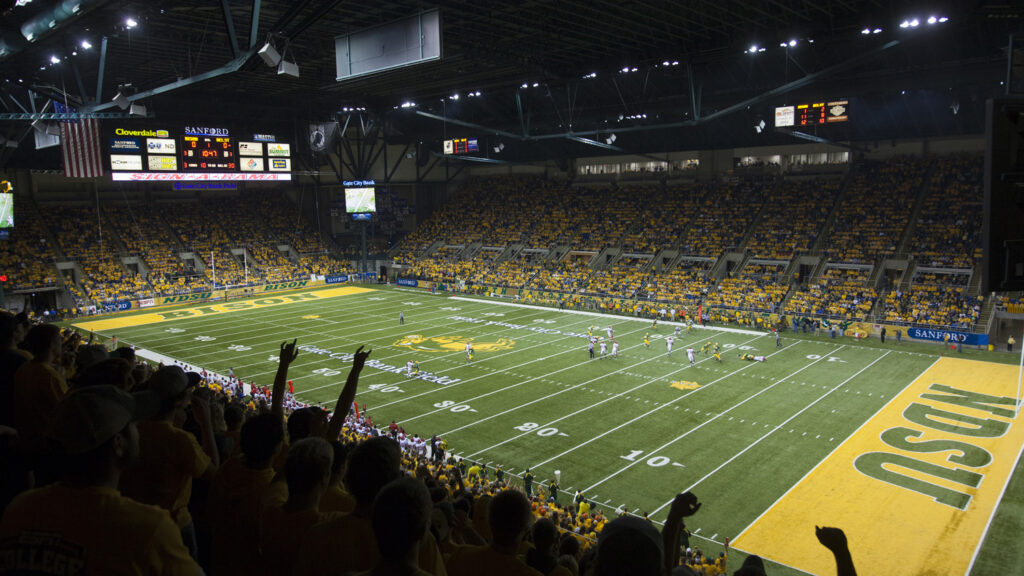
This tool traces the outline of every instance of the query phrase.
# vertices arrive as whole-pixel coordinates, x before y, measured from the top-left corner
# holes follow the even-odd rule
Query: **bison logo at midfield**
[[[471,342],[473,349],[477,352],[491,352],[511,349],[516,342],[506,338],[500,338],[492,342],[479,341],[463,336],[451,336],[429,337],[418,335],[409,335],[393,343],[397,346],[406,347],[421,352],[455,352],[464,351],[467,342]]]

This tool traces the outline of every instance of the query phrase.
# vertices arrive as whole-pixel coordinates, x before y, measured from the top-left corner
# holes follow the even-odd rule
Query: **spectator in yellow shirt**
[[[12,501],[0,522],[0,557],[10,560],[3,566],[12,573],[36,573],[37,566],[27,564],[46,558],[52,567],[61,567],[68,573],[162,575],[200,575],[200,569],[181,540],[180,531],[168,512],[158,507],[139,503],[123,496],[117,490],[121,472],[132,465],[139,456],[139,439],[134,420],[156,414],[158,401],[150,394],[131,395],[113,386],[98,385],[78,390],[68,396],[55,408],[53,434],[62,450],[64,476],[60,482],[21,494]]]

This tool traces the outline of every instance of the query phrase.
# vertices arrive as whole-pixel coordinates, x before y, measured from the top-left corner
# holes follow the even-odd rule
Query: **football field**
[[[740,553],[730,554],[729,573],[739,567],[745,551],[771,559],[770,574],[834,573],[831,554],[815,540],[814,525],[838,526],[846,532],[856,565],[863,574],[988,574],[979,565],[1014,573],[1020,546],[978,554],[1024,445],[1024,429],[1016,419],[1017,366],[939,355],[939,346],[859,344],[848,338],[781,338],[753,330],[695,327],[676,336],[673,325],[631,318],[527,306],[479,298],[439,296],[406,288],[343,287],[82,321],[75,325],[161,355],[224,374],[231,368],[242,380],[271,385],[281,341],[297,338],[301,352],[288,373],[300,401],[334,404],[358,345],[374,350],[360,379],[357,401],[379,426],[395,420],[411,434],[444,436],[455,454],[519,476],[528,467],[543,484],[560,471],[563,503],[578,489],[610,514],[621,506],[661,523],[676,492],[692,490],[705,505],[687,524],[693,545],[717,556],[727,537]],[[588,329],[608,342],[608,354],[591,360],[587,349]],[[707,342],[720,344],[722,361],[699,351]],[[742,360],[740,353],[767,357],[765,363]],[[407,376],[406,362],[419,363],[419,375]],[[619,345],[618,357],[612,357],[608,328]],[[687,347],[697,350],[694,364],[687,361]],[[466,342],[475,349],[472,361],[467,360]],[[668,354],[666,338],[675,337],[674,349]]]

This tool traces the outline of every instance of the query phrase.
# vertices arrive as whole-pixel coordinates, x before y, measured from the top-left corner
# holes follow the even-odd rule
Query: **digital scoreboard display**
[[[463,154],[470,153],[474,153],[479,151],[478,140],[477,138],[463,138],[459,139],[444,140],[444,154],[449,155]]]
[[[775,127],[781,127],[819,125],[824,125],[848,121],[849,104],[847,100],[811,103],[775,108]]]
[[[202,126],[186,126],[179,132],[163,129],[116,127],[109,139],[109,162],[113,181],[291,181],[290,144],[276,141],[274,134],[262,133],[248,133],[236,139],[227,128]]]
[[[235,171],[238,166],[237,158],[231,137],[222,136],[183,136],[182,169],[187,171],[191,170],[212,172]]]

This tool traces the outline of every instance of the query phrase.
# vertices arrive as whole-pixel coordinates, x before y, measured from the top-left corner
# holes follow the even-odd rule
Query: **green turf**
[[[444,435],[456,454],[503,468],[517,476],[528,466],[544,482],[560,469],[563,491],[583,490],[592,501],[613,509],[622,505],[661,522],[676,492],[691,489],[707,504],[687,525],[697,536],[691,542],[716,555],[723,539],[738,534],[853,432],[936,360],[940,347],[913,343],[896,344],[786,334],[778,349],[773,337],[696,328],[680,337],[670,357],[663,339],[674,332],[667,324],[651,330],[648,322],[623,317],[583,315],[548,309],[514,307],[480,299],[460,300],[408,290],[389,289],[351,296],[172,321],[112,331],[120,340],[224,374],[230,366],[239,377],[269,386],[275,371],[279,343],[294,338],[325,353],[302,352],[288,373],[300,401],[334,404],[350,364],[326,353],[351,353],[362,343],[373,349],[371,360],[403,369],[400,375],[370,365],[362,374],[357,400],[379,425],[395,419],[411,433]],[[591,324],[602,337],[610,324],[620,344],[619,358],[589,360],[584,335]],[[1014,572],[1024,566],[1019,556],[986,545],[974,573]],[[1019,508],[1024,487],[1019,480],[1012,484],[994,525],[1014,529],[1020,522],[1007,517]],[[686,360],[685,347],[715,340],[724,347],[722,364],[700,353],[694,368]],[[423,372],[458,380],[447,386],[404,376],[405,363],[412,358]],[[423,338],[422,347],[450,346],[442,352],[417,351],[399,344],[415,334]],[[736,356],[739,350],[770,356],[767,363],[744,362]],[[970,350],[964,356],[1012,361],[1008,355]],[[474,362],[467,362],[462,343],[471,337],[477,350]],[[693,380],[702,386],[696,390],[678,390],[670,384]],[[788,567],[772,565],[770,574],[797,574]],[[654,338],[649,350],[641,342],[649,331]],[[485,350],[489,343],[504,343],[508,349]],[[730,567],[738,566],[744,555],[730,556]],[[405,311],[405,326],[398,326],[398,311]]]

